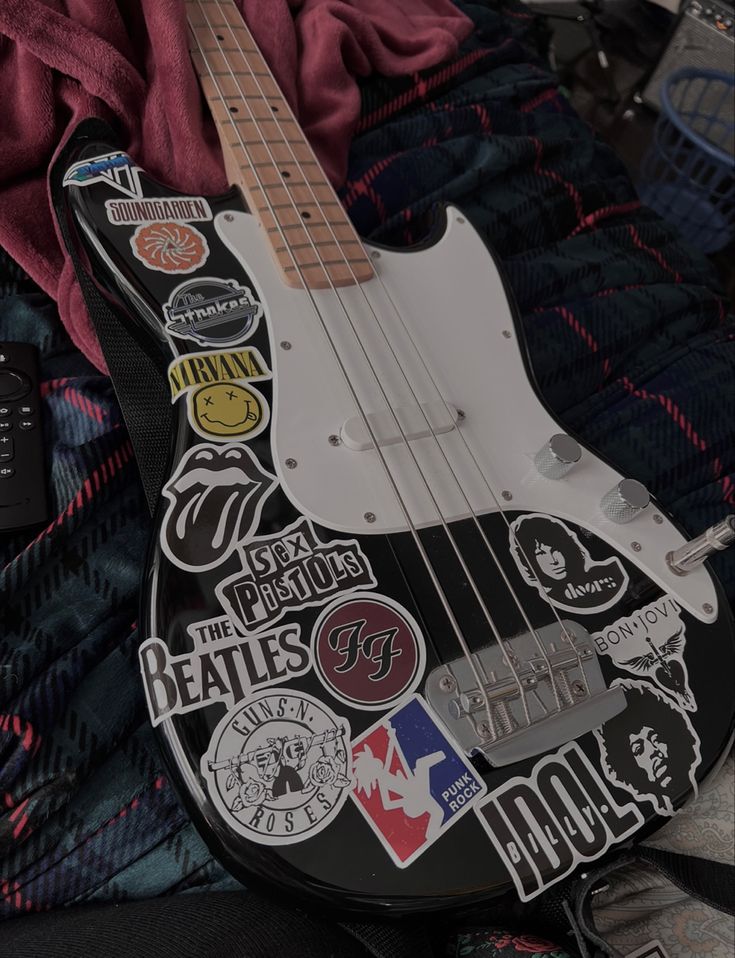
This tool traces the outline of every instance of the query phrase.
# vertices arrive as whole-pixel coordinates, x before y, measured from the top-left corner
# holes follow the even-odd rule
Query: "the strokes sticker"
[[[557,608],[580,613],[601,611],[613,606],[625,592],[629,579],[617,556],[601,561],[593,560],[574,532],[558,519],[542,514],[528,513],[514,520],[510,527],[510,542],[511,552],[524,580],[537,589],[541,596]]]
[[[174,289],[163,307],[167,331],[178,337],[188,339],[200,344],[218,347],[236,345],[254,333],[263,311],[262,305],[251,288],[240,284],[237,280],[198,276],[181,284]]]
[[[161,547],[171,561],[180,568],[192,571],[203,571],[221,564],[257,527],[265,500],[277,485],[277,478],[265,470],[247,447],[236,443],[223,446],[202,444],[189,449],[179,463],[175,472],[163,489],[163,495],[168,501],[161,528]]]
[[[214,805],[229,825],[240,834],[257,843],[275,845],[301,842],[321,831],[335,818],[348,796],[350,783],[349,756],[350,729],[346,720],[335,715],[329,708],[306,693],[275,688],[258,694],[227,714],[219,724],[201,761],[201,769]]]
[[[205,263],[210,252],[206,238],[198,229],[185,223],[174,221],[152,222],[138,226],[130,239],[133,255],[148,269],[173,274],[183,274],[193,272]]]

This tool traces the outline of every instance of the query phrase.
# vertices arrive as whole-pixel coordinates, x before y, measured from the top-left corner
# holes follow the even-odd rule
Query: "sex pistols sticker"
[[[631,679],[615,679],[612,684],[625,690],[627,708],[595,730],[605,771],[612,782],[631,793],[636,799],[650,801],[659,815],[673,815],[676,805],[692,790],[697,793],[695,773],[701,761],[700,741],[686,713],[676,707],[670,699],[650,684]]]
[[[270,627],[288,612],[323,604],[339,594],[353,590],[374,588],[377,584],[368,561],[356,539],[343,539],[321,543],[308,519],[303,517],[275,535],[254,538],[240,549],[243,570],[222,582],[216,587],[217,597],[238,627],[245,633]]]
[[[236,345],[254,333],[263,308],[258,298],[249,287],[243,286],[234,279],[224,279],[213,277],[198,277],[183,283],[175,288],[163,308],[167,331],[175,335],[204,345],[221,346]]]
[[[203,197],[171,196],[167,197],[145,197],[141,199],[109,199],[104,203],[109,222],[114,225],[139,225],[147,223],[174,220],[185,222],[203,222],[212,220],[212,213],[209,204]]]
[[[184,274],[193,272],[205,263],[210,252],[205,236],[194,227],[180,222],[172,221],[156,222],[138,226],[131,237],[130,242],[133,254],[146,268],[166,273]]]
[[[619,804],[600,775],[576,743],[571,743],[538,763],[530,777],[514,777],[489,794],[475,810],[515,884],[519,897],[527,902],[569,874],[581,863],[597,858],[613,844],[620,842],[635,832],[645,819],[634,803]]]
[[[389,597],[373,593],[361,593],[336,599],[322,612],[313,629],[314,659],[317,673],[327,689],[341,702],[364,709],[384,709],[393,705],[407,693],[414,691],[423,674],[425,662],[424,642],[418,625],[410,613]]]
[[[104,183],[127,197],[140,198],[143,194],[139,179],[140,169],[126,153],[119,151],[76,162],[68,169],[63,179],[63,186],[73,186],[86,187],[99,183]]]
[[[180,568],[192,571],[202,571],[213,568],[225,561],[234,550],[257,526],[265,500],[277,485],[277,478],[266,471],[247,447],[236,443],[223,446],[200,444],[188,450],[179,463],[175,472],[163,489],[163,494],[169,501],[161,527],[161,547],[171,561]]]
[[[664,596],[635,611],[632,615],[620,618],[600,632],[594,633],[593,638],[598,652],[608,655],[619,669],[626,670],[650,679],[665,692],[674,698],[682,708],[694,712],[697,707],[689,686],[688,672],[683,656],[686,635],[685,624],[681,618],[681,607],[672,596]]]
[[[337,716],[322,703],[303,692],[295,693],[287,689],[271,689],[257,695],[226,715],[217,727],[201,762],[201,770],[216,808],[234,830],[255,842],[270,845],[290,844],[304,841],[324,829],[336,816],[346,800],[351,782],[348,762],[350,731],[347,721]]]
[[[593,560],[574,532],[559,520],[548,515],[528,513],[514,520],[510,527],[510,542],[511,552],[522,576],[527,583],[537,589],[541,596],[557,608],[573,612],[593,612],[605,610],[615,604],[625,591],[629,580],[626,571],[616,556],[601,562]]]
[[[422,698],[415,694],[409,701],[399,706],[364,733],[353,744],[352,754],[355,785],[351,793],[353,800],[398,869],[409,866],[467,812],[486,789],[482,779],[461,753],[457,751],[434,720]]]

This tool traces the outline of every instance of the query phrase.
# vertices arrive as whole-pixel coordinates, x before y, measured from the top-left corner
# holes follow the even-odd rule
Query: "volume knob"
[[[643,484],[633,479],[623,479],[612,488],[601,500],[601,509],[604,515],[612,521],[619,524],[623,524],[631,521],[646,508],[650,501],[650,495]]]
[[[580,459],[582,451],[578,442],[567,434],[555,434],[535,455],[534,462],[540,474],[550,479],[559,479],[566,475]]]

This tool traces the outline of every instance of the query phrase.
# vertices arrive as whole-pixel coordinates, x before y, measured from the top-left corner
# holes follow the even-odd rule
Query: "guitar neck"
[[[229,178],[245,192],[251,212],[259,218],[286,283],[293,287],[322,288],[360,284],[373,276],[373,268],[367,253],[277,84],[233,0],[186,0],[191,56],[217,128]]]

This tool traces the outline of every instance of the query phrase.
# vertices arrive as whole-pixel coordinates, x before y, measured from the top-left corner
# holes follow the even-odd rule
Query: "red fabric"
[[[53,230],[46,178],[48,166],[75,124],[87,116],[100,115],[121,129],[122,146],[152,175],[187,193],[218,193],[227,186],[216,135],[209,117],[203,113],[196,79],[188,54],[183,0],[1,0],[0,15],[0,243],[59,305],[60,316],[75,343],[101,370],[106,368],[69,263]],[[333,183],[338,186],[345,176],[349,143],[360,111],[357,79],[375,71],[388,75],[415,72],[452,56],[472,25],[448,0],[302,0],[238,0],[248,24]]]

